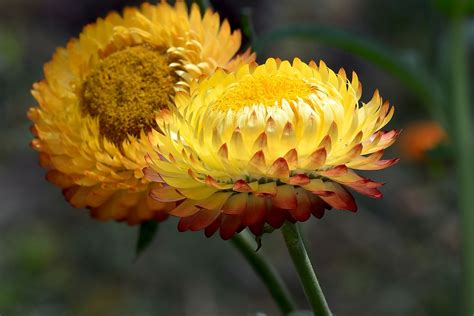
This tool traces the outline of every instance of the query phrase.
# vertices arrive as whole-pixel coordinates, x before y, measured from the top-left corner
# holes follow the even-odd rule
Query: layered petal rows
[[[361,86],[354,72],[350,81],[342,69],[336,74],[322,62],[306,64],[296,58],[292,63],[268,58],[265,64],[258,66],[252,63],[242,66],[232,73],[220,70],[208,78],[190,84],[190,93],[177,93],[170,119],[159,124],[161,131],[155,131],[148,137],[154,149],[147,157],[148,166],[144,171],[149,180],[162,185],[151,190],[151,197],[156,201],[178,203],[169,213],[180,218],[178,230],[204,230],[207,237],[219,230],[222,238],[226,239],[247,226],[256,235],[261,234],[266,223],[278,229],[285,221],[306,221],[311,215],[321,218],[327,208],[357,211],[357,206],[350,190],[375,198],[383,196],[378,189],[382,183],[361,177],[353,170],[376,170],[386,168],[396,163],[397,159],[382,160],[383,151],[394,142],[398,134],[395,130],[385,132],[381,130],[390,120],[394,109],[384,102],[377,91],[368,103],[360,102]]]
[[[48,170],[47,179],[63,189],[67,199],[74,207],[89,207],[94,217],[104,220],[110,219],[124,220],[131,224],[154,218],[159,219],[163,217],[162,211],[169,211],[175,208],[175,203],[162,202],[150,198],[148,192],[154,188],[160,188],[162,184],[152,184],[143,177],[144,157],[150,149],[146,134],[142,131],[139,136],[130,135],[120,146],[101,136],[98,120],[84,113],[81,106],[84,83],[95,66],[108,56],[129,47],[141,45],[164,51],[173,62],[169,65],[180,79],[173,88],[181,93],[187,93],[190,81],[212,74],[217,67],[231,70],[243,63],[253,60],[255,56],[249,52],[232,59],[240,47],[241,35],[239,31],[232,32],[227,21],[221,22],[218,14],[208,9],[202,17],[196,4],[189,11],[183,1],[178,1],[174,7],[164,2],[157,5],[144,4],[140,9],[130,8],[125,10],[123,14],[111,13],[105,18],[85,27],[78,39],[72,39],[65,48],[59,48],[44,69],[45,79],[33,85],[32,94],[40,106],[29,109],[28,116],[33,123],[32,131],[35,137],[31,146],[40,153],[40,164]],[[160,120],[166,119],[167,110],[163,110],[155,119]]]

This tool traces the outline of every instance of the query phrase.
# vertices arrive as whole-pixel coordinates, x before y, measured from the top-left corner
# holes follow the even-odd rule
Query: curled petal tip
[[[218,153],[219,156],[224,159],[228,159],[228,148],[226,143],[225,143],[219,148]]]
[[[254,191],[249,185],[246,181],[242,180],[237,180],[234,184],[233,189],[234,191],[239,192],[252,192]]]
[[[280,157],[281,158],[276,159],[270,168],[267,174],[271,177],[282,179],[286,179],[289,178],[289,167],[287,162],[284,158]]]

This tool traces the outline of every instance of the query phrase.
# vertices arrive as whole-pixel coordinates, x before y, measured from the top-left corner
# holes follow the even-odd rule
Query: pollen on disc
[[[161,109],[166,107],[170,98],[174,93],[174,85],[179,80],[177,76],[169,66],[170,61],[165,51],[142,45],[125,48],[111,54],[99,62],[91,71],[84,84],[82,106],[83,112],[98,118],[101,134],[115,144],[119,145],[129,136],[139,136],[142,129],[146,131],[157,126],[155,118]]]
[[[222,110],[232,109],[237,110],[243,107],[261,104],[267,106],[273,106],[276,104],[280,104],[282,100],[292,101],[296,101],[300,98],[304,99],[309,95],[315,91],[315,88],[303,80],[296,78],[289,78],[285,76],[254,75],[242,78],[239,82],[223,93],[216,103],[216,107]]]

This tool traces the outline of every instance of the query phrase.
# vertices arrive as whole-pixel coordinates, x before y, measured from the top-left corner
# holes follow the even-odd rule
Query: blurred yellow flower
[[[128,8],[120,15],[114,12],[83,29],[78,39],[72,39],[65,48],[58,48],[52,59],[44,68],[45,79],[33,85],[32,93],[40,106],[29,109],[28,116],[34,123],[32,131],[36,138],[32,141],[33,148],[40,152],[40,163],[48,170],[46,178],[63,189],[65,197],[75,207],[88,207],[95,218],[103,220],[113,219],[135,224],[150,219],[162,219],[175,205],[154,200],[148,197],[149,189],[162,184],[151,184],[144,178],[142,170],[145,165],[144,157],[148,149],[147,133],[158,125],[155,121],[165,119],[168,105],[176,91],[186,93],[190,81],[211,74],[218,67],[231,70],[241,63],[253,60],[255,56],[248,51],[232,59],[240,48],[241,40],[240,30],[232,32],[227,21],[221,22],[218,14],[208,9],[202,17],[196,4],[189,10],[182,0],[173,6],[163,2],[157,5],[143,4],[140,9]]]
[[[261,234],[265,222],[278,229],[286,221],[306,221],[312,214],[319,218],[330,208],[356,211],[357,206],[348,188],[368,196],[378,198],[383,195],[376,189],[383,184],[359,176],[353,170],[374,170],[386,168],[396,163],[399,159],[381,160],[384,149],[394,143],[397,131],[381,132],[391,118],[394,112],[387,102],[383,103],[377,91],[368,103],[359,103],[361,88],[356,73],[349,82],[343,69],[337,75],[322,62],[318,65],[312,62],[308,65],[297,59],[292,62],[269,59],[260,67],[254,64],[244,65],[233,73],[218,71],[210,77],[190,86],[191,95],[180,93],[176,94],[174,116],[159,126],[164,133],[150,132],[150,140],[156,149],[146,158],[150,166],[144,170],[152,181],[168,184],[152,190],[151,196],[159,202],[181,201],[169,214],[181,217],[178,227],[180,231],[204,229],[208,237],[220,229],[221,238],[228,239],[236,232],[247,226],[256,235]]]

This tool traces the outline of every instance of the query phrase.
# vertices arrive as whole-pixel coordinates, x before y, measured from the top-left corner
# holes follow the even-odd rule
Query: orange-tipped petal
[[[330,206],[325,203],[322,199],[317,196],[313,195],[309,195],[309,197],[311,205],[311,213],[317,218],[322,218],[325,212],[325,208],[326,209],[332,208]]]
[[[208,175],[203,182],[207,185],[217,189],[222,190],[228,189],[232,187],[232,185],[221,183],[220,183],[212,177]]]
[[[293,148],[286,153],[283,158],[285,159],[288,165],[292,168],[294,168],[298,163],[298,155],[296,149]]]
[[[260,173],[264,174],[266,170],[265,156],[262,150],[258,150],[254,155],[249,162],[249,169],[258,173]]]
[[[199,208],[195,206],[196,202],[197,201],[189,200],[185,200],[177,206],[172,210],[171,209],[170,214],[179,217],[187,217],[193,215],[199,211]]]
[[[185,199],[185,197],[178,192],[175,188],[168,186],[162,186],[160,187],[151,189],[150,192],[150,197],[154,199],[155,200],[162,202],[172,202],[179,201]]]
[[[380,160],[357,167],[357,169],[362,170],[381,170],[389,167],[399,162],[400,159],[398,158],[394,158],[392,159],[384,160]]]
[[[182,194],[184,196],[185,196],[190,199],[199,200],[205,199],[209,197],[214,194],[217,190],[216,188],[205,186],[199,186],[201,187],[185,188],[177,188],[176,190]]]
[[[263,184],[259,184],[258,190],[254,194],[260,197],[271,197],[275,196],[277,192],[276,189],[276,183],[272,181],[272,182],[265,183]]]
[[[205,228],[205,236],[209,238],[210,237],[218,230],[221,224],[222,216],[222,214],[213,221],[210,225]]]
[[[297,200],[295,192],[294,187],[290,185],[279,185],[276,189],[276,195],[272,200],[273,204],[277,207],[283,209],[295,209],[297,206]]]
[[[261,221],[253,225],[248,226],[248,227],[252,233],[256,236],[259,236],[263,234],[264,224],[265,226],[265,221]]]
[[[219,157],[220,157],[225,160],[229,159],[228,158],[228,148],[226,143],[225,143],[219,148],[218,153]]]
[[[240,216],[232,215],[228,215],[224,214],[222,218],[222,222],[220,226],[220,235],[222,239],[226,240],[232,237],[237,231],[240,228],[241,224],[241,218]]]
[[[344,159],[348,161],[349,161],[360,155],[362,151],[363,147],[363,145],[359,143],[360,144],[355,145],[345,156]]]
[[[348,168],[344,165],[340,165],[333,168],[326,170],[322,171],[318,171],[318,174],[330,178],[335,177],[339,177],[347,173],[348,172]]]
[[[251,187],[246,181],[242,180],[237,180],[234,184],[233,189],[234,191],[239,192],[252,192],[254,191]]]
[[[311,215],[311,201],[309,195],[304,189],[300,188],[299,188],[294,191],[296,191],[297,203],[297,208],[288,210],[293,218],[298,221],[306,221]]]
[[[231,192],[217,192],[208,198],[204,200],[200,201],[195,204],[197,207],[209,210],[218,210],[220,211],[228,199],[233,193]]]
[[[203,209],[196,213],[193,217],[193,219],[189,226],[189,229],[193,231],[197,231],[201,230],[205,228],[214,222],[214,221],[220,214],[220,210],[209,210]]]
[[[289,177],[289,168],[288,164],[284,158],[279,158],[274,161],[268,172],[268,176],[275,178],[282,179],[288,179]]]
[[[280,228],[286,220],[286,216],[287,210],[283,210],[278,208],[275,206],[268,210],[265,218],[266,222],[276,229]]]
[[[223,205],[222,210],[223,208],[223,213],[231,215],[239,215],[243,213],[247,206],[248,194],[246,193],[239,193],[233,195],[227,199],[226,203]]]
[[[320,198],[333,207],[338,209],[352,211],[354,212],[357,211],[357,206],[355,201],[352,195],[345,189],[341,185],[331,182],[324,183],[332,193],[333,191],[335,194],[325,197],[320,195]]]
[[[321,179],[311,179],[309,184],[301,186],[308,191],[313,192],[321,192],[328,191],[327,188],[324,183]]]
[[[318,148],[323,148],[327,151],[325,152],[330,152],[332,147],[332,143],[331,138],[328,134],[327,136],[325,136],[319,145]]]
[[[320,148],[308,156],[305,160],[302,165],[303,168],[310,170],[315,170],[324,165],[325,161],[326,161],[327,153],[325,148]]]
[[[372,198],[379,199],[383,197],[383,195],[378,189],[374,188],[365,187],[361,186],[348,186],[355,191],[364,195]]]
[[[369,165],[381,159],[383,155],[384,151],[385,150],[380,150],[376,152],[367,156],[360,156],[354,159],[346,164],[349,168],[359,169],[364,170],[359,167],[362,167],[366,165]]]
[[[261,150],[267,148],[267,136],[265,132],[262,132],[257,138],[254,143],[252,149],[255,151]]]
[[[179,220],[177,228],[179,232],[184,232],[188,230],[189,230],[190,223],[191,224],[194,217],[195,216],[187,216],[189,217],[184,217]]]
[[[259,222],[263,221],[264,215],[265,217],[266,205],[265,198],[258,197],[252,194],[248,198],[247,208],[245,210],[242,216],[242,223],[247,226],[255,224]]]

